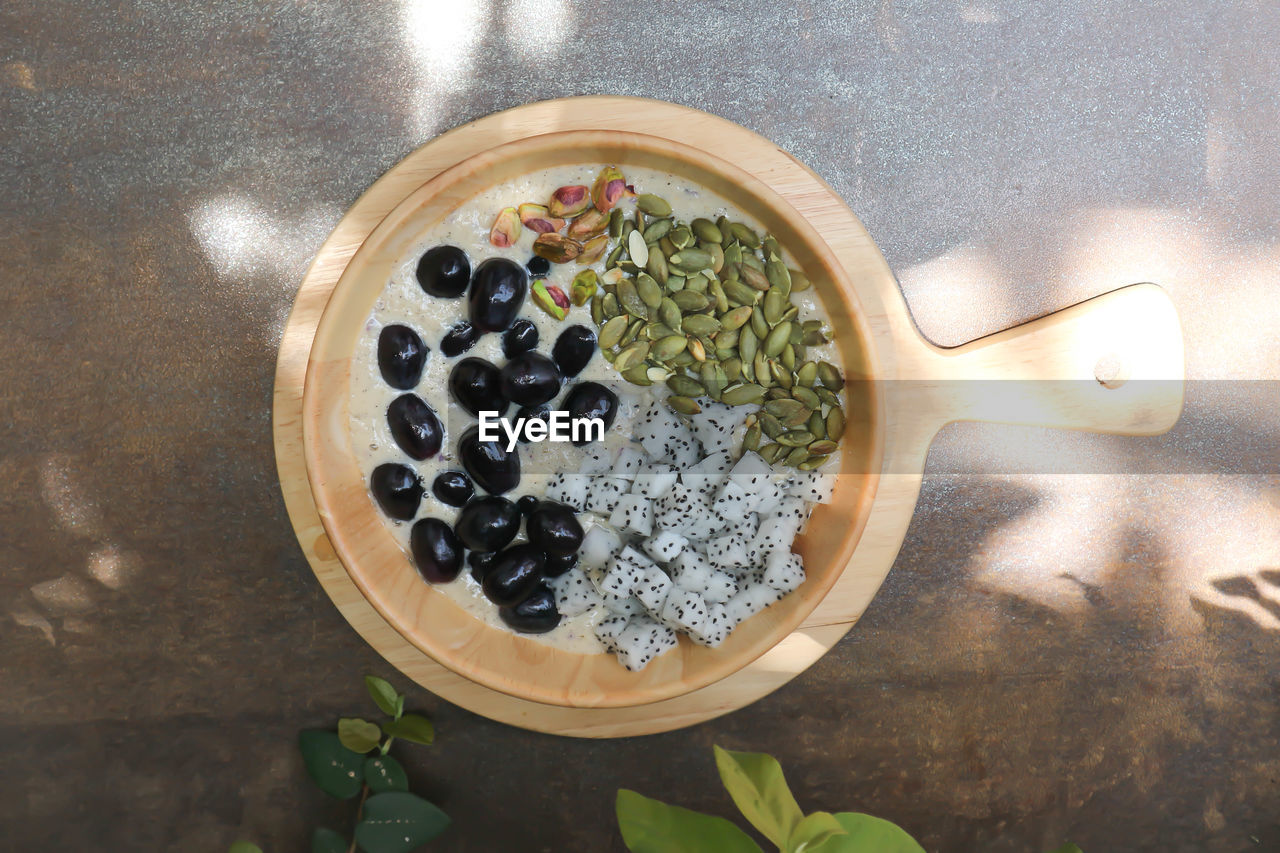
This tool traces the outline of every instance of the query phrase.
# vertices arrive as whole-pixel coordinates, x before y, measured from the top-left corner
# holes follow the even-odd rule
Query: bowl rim
[[[387,607],[380,591],[368,583],[332,503],[331,485],[319,472],[320,436],[332,422],[330,407],[317,399],[325,385],[317,377],[325,342],[352,318],[339,309],[355,290],[352,281],[360,280],[364,258],[378,251],[384,243],[446,188],[485,167],[505,161],[514,154],[553,150],[571,142],[571,148],[620,148],[614,159],[587,155],[566,159],[562,163],[612,161],[625,164],[627,151],[669,156],[682,162],[697,162],[704,170],[736,184],[800,235],[808,251],[818,258],[824,274],[845,304],[832,305],[826,294],[819,297],[834,319],[833,306],[847,312],[871,379],[879,376],[879,354],[857,290],[833,250],[802,214],[774,188],[729,161],[685,143],[636,131],[598,130],[563,130],[526,137],[481,150],[439,172],[397,203],[369,233],[343,269],[317,325],[303,389],[303,445],[308,481],[326,532],[341,563],[362,595],[403,638],[450,670],[481,685],[526,700],[567,707],[632,707],[661,701],[703,688],[744,668],[796,631],[826,596],[846,569],[865,528],[877,491],[880,465],[884,459],[885,403],[879,381],[867,382],[870,426],[866,470],[861,472],[856,516],[820,585],[765,633],[768,642],[756,641],[745,653],[719,655],[723,660],[690,679],[684,672],[662,684],[645,686],[640,696],[613,697],[571,692],[563,685],[548,687],[534,681],[518,681],[456,659],[451,648],[431,642],[431,635],[408,625],[399,610]],[[552,646],[484,623],[462,612],[485,632],[495,632],[550,650]],[[410,559],[378,518],[385,540],[398,551],[417,580]],[[349,386],[344,379],[338,401],[345,425]],[[604,655],[585,655],[554,648],[555,654],[597,657]],[[456,203],[431,220],[432,225],[456,207]],[[459,204],[484,191],[484,186],[460,199]],[[463,611],[443,594],[434,595]],[[756,211],[732,201],[756,217]],[[693,184],[703,181],[684,175]]]

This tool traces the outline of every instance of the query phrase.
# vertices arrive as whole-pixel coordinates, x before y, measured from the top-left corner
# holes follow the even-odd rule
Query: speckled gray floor
[[[975,425],[950,427],[936,443],[918,512],[894,572],[861,624],[825,659],[776,695],[723,720],[649,740],[570,742],[498,726],[411,691],[440,724],[439,746],[412,761],[412,774],[457,820],[434,850],[618,851],[610,803],[618,785],[727,814],[714,780],[711,743],[777,753],[806,806],[865,810],[901,821],[933,851],[1029,851],[1075,839],[1089,852],[1280,850],[1276,795],[1280,769],[1280,474],[1275,384],[1280,368],[1280,156],[1280,13],[1274,3],[983,2],[821,4],[484,2],[70,3],[10,0],[0,10],[0,645],[0,850],[222,851],[233,837],[254,837],[272,851],[302,850],[310,823],[340,814],[306,787],[292,749],[294,731],[363,707],[359,675],[388,670],[345,624],[316,585],[292,538],[276,487],[268,424],[272,371],[282,321],[308,259],[347,206],[381,173],[433,134],[491,111],[551,96],[598,92],[649,95],[709,110],[763,133],[816,168],[860,214],[899,276],[917,323],[937,343],[958,343],[1136,280],[1167,286],[1183,318],[1190,385],[1185,419],[1169,437],[1142,442]],[[1029,446],[1085,460],[1113,453],[1125,474],[1016,474]]]

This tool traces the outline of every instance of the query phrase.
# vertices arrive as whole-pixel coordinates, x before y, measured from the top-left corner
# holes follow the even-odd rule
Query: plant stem
[[[367,783],[362,786],[361,796],[357,808],[355,821],[355,825],[359,824],[362,818],[363,806],[369,794],[369,787]],[[353,837],[347,853],[356,853],[357,847],[357,843],[354,836],[354,825],[353,827]]]

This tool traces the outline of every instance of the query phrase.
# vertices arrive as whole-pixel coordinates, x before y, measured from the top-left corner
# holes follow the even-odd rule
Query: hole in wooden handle
[[[1124,384],[1129,377],[1127,368],[1124,362],[1117,353],[1111,352],[1099,358],[1094,367],[1094,375],[1097,381],[1105,387],[1113,389],[1118,388]]]

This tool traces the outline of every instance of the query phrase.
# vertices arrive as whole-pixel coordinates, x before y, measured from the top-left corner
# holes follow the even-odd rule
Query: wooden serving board
[[[961,419],[983,419],[1131,434],[1155,434],[1171,428],[1182,408],[1182,338],[1173,306],[1157,286],[1136,284],[1017,328],[947,351],[926,343],[912,325],[891,271],[858,219],[820,178],[773,143],[727,120],[668,103],[634,98],[594,96],[537,103],[495,114],[446,133],[411,154],[378,180],[351,208],[318,253],[299,290],[281,342],[275,384],[274,431],[279,476],[292,524],[316,577],[350,624],[394,666],[437,695],[479,714],[519,727],[572,736],[613,737],[655,733],[694,724],[743,707],[777,688],[811,665],[848,631],[869,603],[895,559],[914,509],[929,443],[944,423]],[[578,708],[540,704],[482,687],[443,667],[406,640],[379,615],[355,586],[326,537],[307,478],[302,441],[303,384],[317,324],[337,281],[357,248],[392,208],[429,179],[475,153],[520,138],[573,129],[645,132],[716,153],[764,181],[800,212],[822,235],[854,282],[868,322],[885,391],[884,466],[866,528],[847,568],[817,608],[783,641],[744,669],[694,692],[646,705],[616,708]],[[1070,380],[1058,382],[970,382],[964,380]]]

